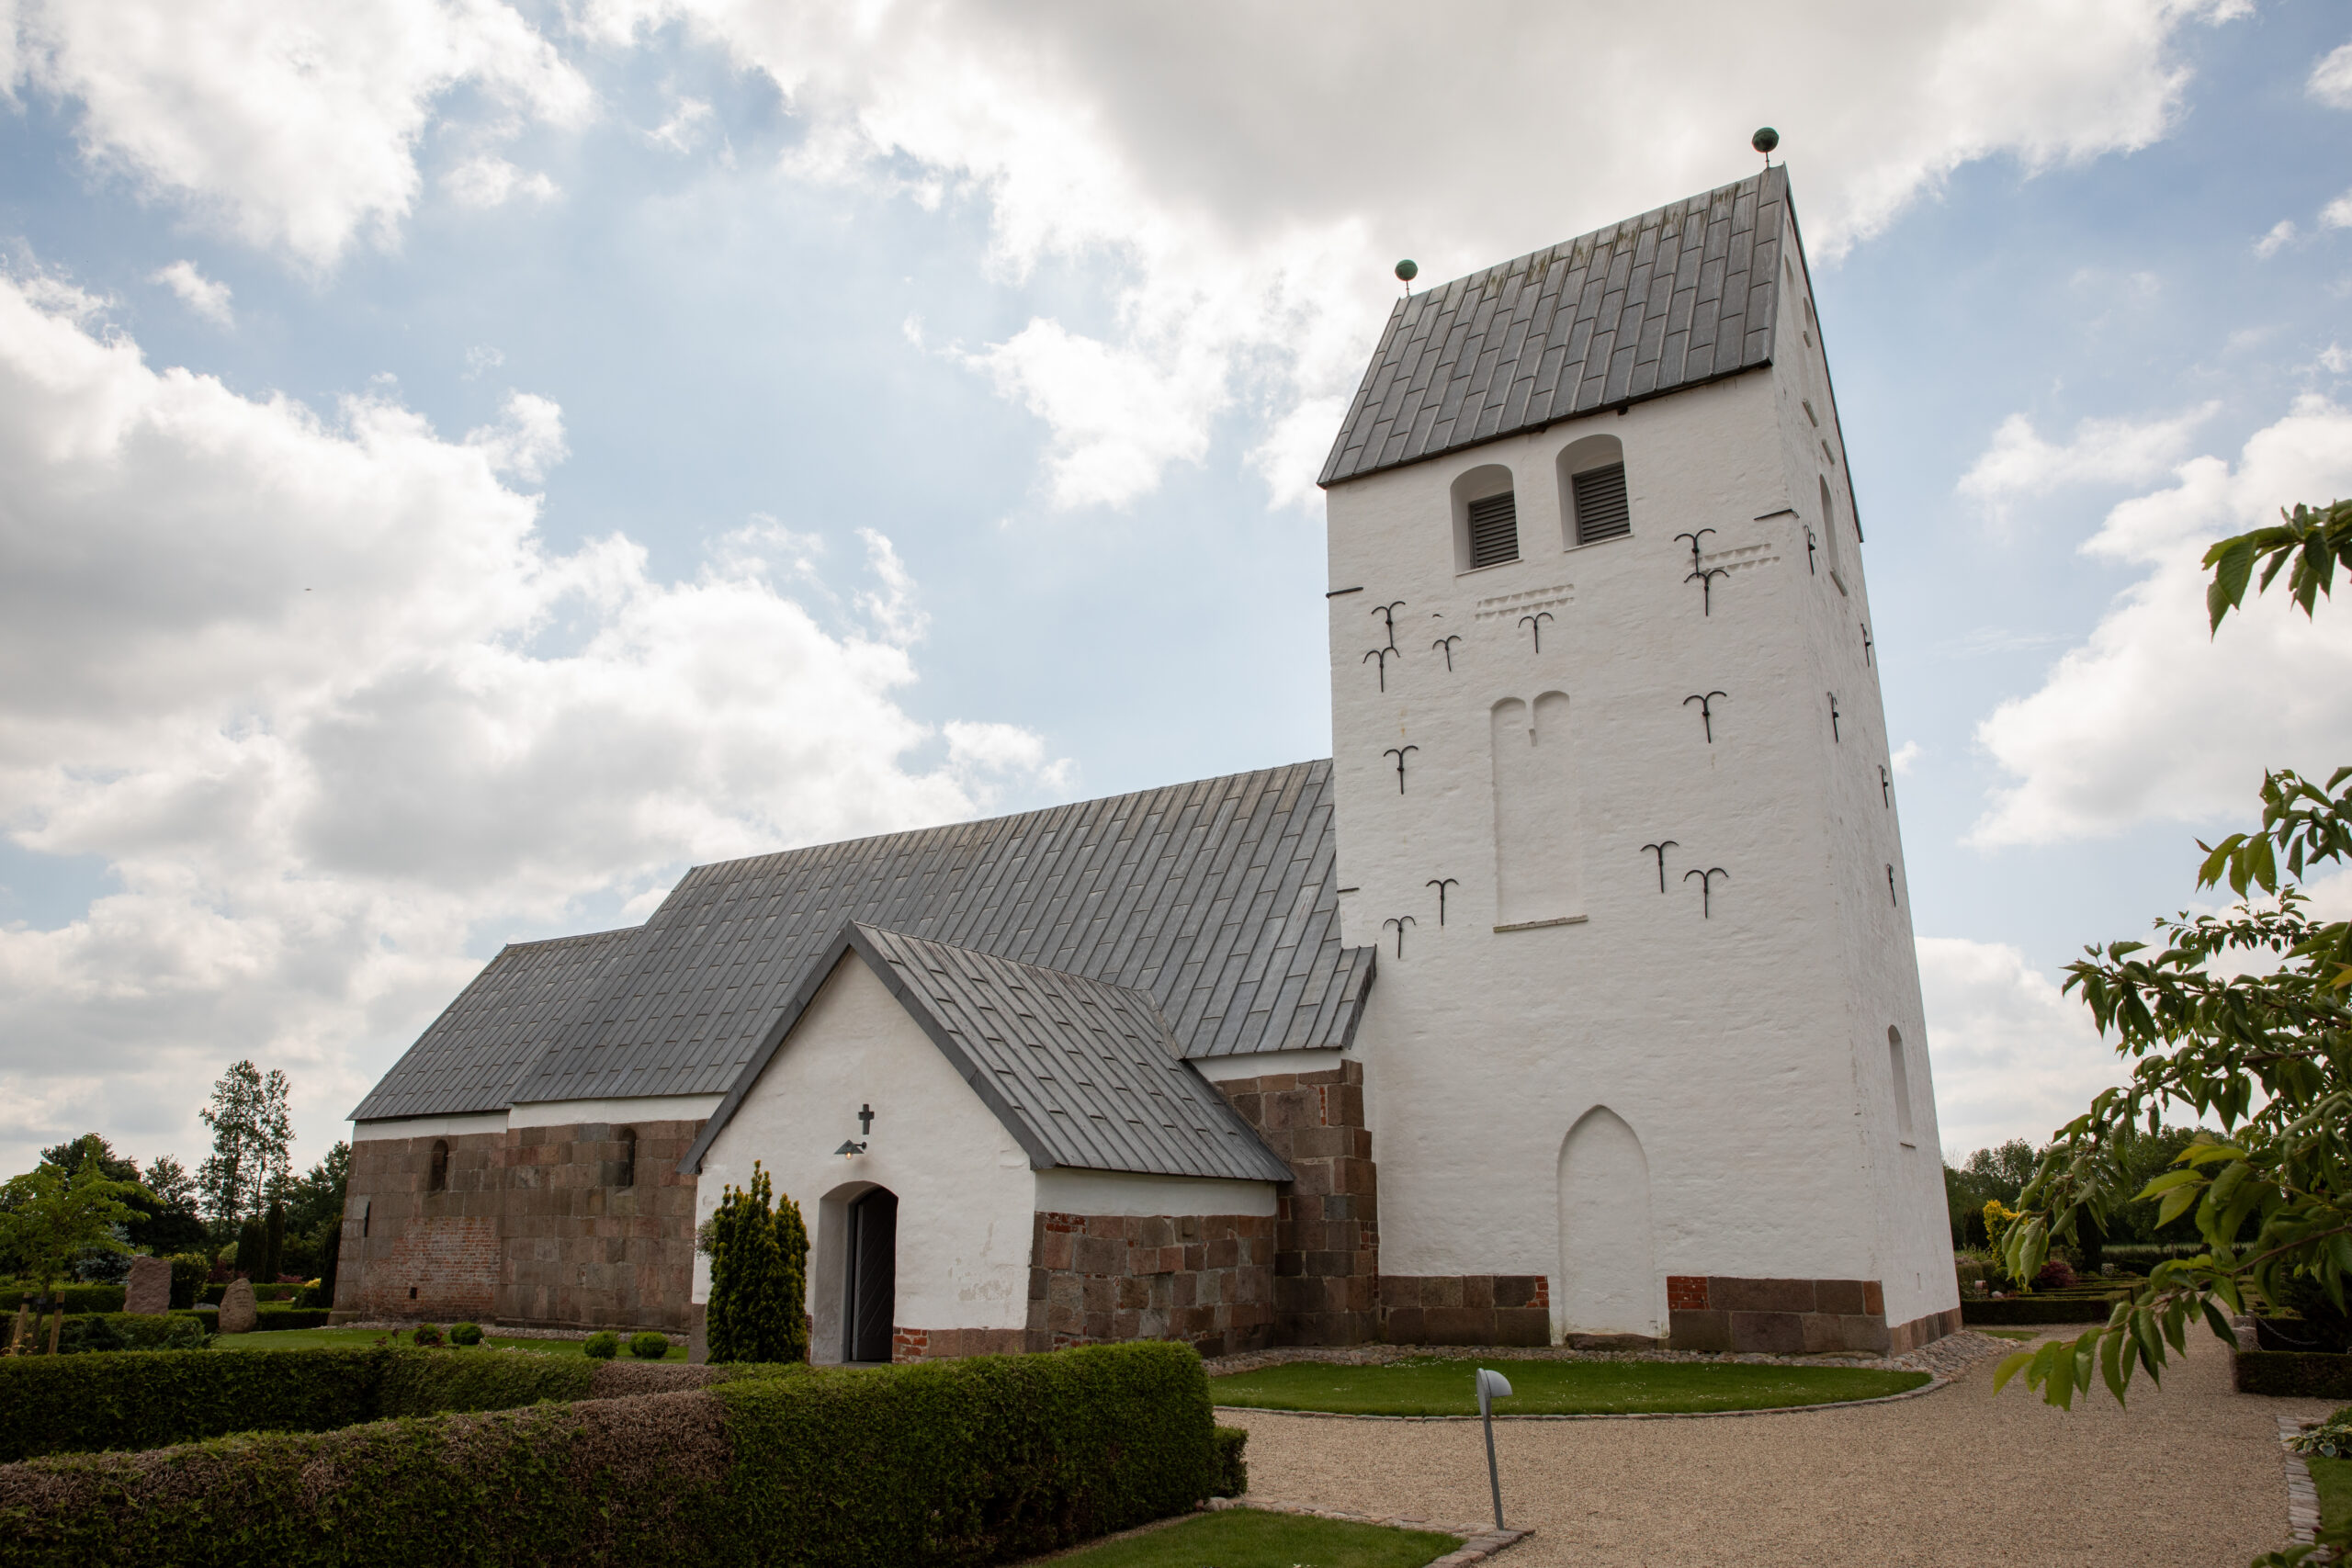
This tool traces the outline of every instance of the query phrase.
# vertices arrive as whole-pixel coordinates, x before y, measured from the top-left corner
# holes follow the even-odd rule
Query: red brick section
[[[1278,1188],[1274,1263],[1275,1342],[1287,1345],[1352,1345],[1379,1338],[1377,1182],[1364,1109],[1362,1064],[1349,1061],[1329,1071],[1228,1080],[1216,1086],[1294,1173],[1295,1180]]]
[[[1551,1342],[1548,1282],[1544,1276],[1383,1276],[1378,1282],[1382,1337],[1393,1343],[1540,1346]]]
[[[1670,1348],[1788,1353],[1849,1351],[1898,1354],[1941,1337],[1957,1326],[1958,1311],[1924,1317],[1889,1330],[1882,1286],[1878,1280],[1669,1276]]]
[[[1158,1338],[1184,1341],[1209,1357],[1266,1348],[1274,1343],[1274,1274],[1277,1221],[1258,1216],[1090,1216],[1041,1212],[1035,1218],[1026,1348],[1043,1350],[1077,1344]],[[944,1331],[932,1330],[932,1355],[977,1352],[939,1348]]]
[[[684,1330],[689,1326],[695,1179],[675,1170],[701,1123],[673,1121],[527,1128],[450,1137],[447,1190],[429,1190],[434,1137],[365,1140],[354,1145],[335,1306],[339,1312],[408,1318],[483,1317],[522,1325]],[[624,1125],[638,1134],[633,1186],[621,1187]]]

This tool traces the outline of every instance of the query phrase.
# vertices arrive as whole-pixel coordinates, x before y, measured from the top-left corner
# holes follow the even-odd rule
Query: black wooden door
[[[886,1362],[891,1359],[895,1280],[895,1235],[898,1201],[894,1193],[877,1188],[854,1200],[848,1210],[850,1247],[844,1355],[845,1360]]]

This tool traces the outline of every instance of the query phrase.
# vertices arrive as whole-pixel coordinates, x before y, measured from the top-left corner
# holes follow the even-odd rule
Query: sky
[[[87,1129],[135,1157],[200,1156],[205,1091],[240,1056],[290,1077],[300,1162],[322,1154],[364,1091],[503,942],[639,921],[689,864],[1328,755],[1319,464],[1411,255],[1434,283],[1754,172],[1753,129],[1781,132],[1859,497],[1946,1152],[2047,1134],[2119,1070],[2060,980],[2079,951],[2199,901],[2193,840],[2247,825],[2263,768],[2352,761],[2352,605],[2301,619],[2273,599],[2208,637],[2197,561],[2206,541],[2352,490],[2352,18],[2322,0],[1991,0],[1971,7],[1690,0],[1670,6],[1303,3],[1145,8],[709,0],[0,0],[0,1169]]]

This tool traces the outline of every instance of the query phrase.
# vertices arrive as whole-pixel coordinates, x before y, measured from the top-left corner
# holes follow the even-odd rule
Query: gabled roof
[[[1785,169],[1775,168],[1404,299],[1396,307],[1317,482],[1329,485],[1544,426],[1564,418],[1694,387],[1770,362],[1779,295],[1781,238],[1789,201]]]
[[[852,921],[810,959],[785,1007],[679,1167],[691,1175],[842,959],[854,953],[865,962],[1028,1155],[1033,1169],[1063,1167],[1118,1172],[1281,1181],[1292,1175],[1215,1089],[1181,1057],[1176,1042],[1148,994]]]
[[[509,1090],[541,1056],[564,1019],[590,994],[609,961],[638,931],[630,929],[506,945],[451,1003],[351,1114],[360,1120],[499,1110],[509,1104]]]
[[[1148,994],[1187,1057],[1345,1045],[1351,1039],[1373,968],[1372,950],[1340,945],[1330,761],[1321,760],[1001,818],[804,849],[695,868],[643,926],[617,934],[568,1009],[547,1008],[497,1058],[524,1064],[502,1082],[477,1072],[464,1095],[441,1092],[451,1061],[482,1055],[470,1013],[445,1015],[354,1113],[359,1120],[497,1109],[524,1101],[726,1093],[765,1038],[812,958],[853,920]],[[522,949],[508,948],[474,984],[494,992],[509,983],[501,972]]]

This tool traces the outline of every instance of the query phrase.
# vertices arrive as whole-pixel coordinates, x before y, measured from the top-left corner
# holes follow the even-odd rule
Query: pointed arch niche
[[[1581,917],[1581,828],[1568,696],[1554,690],[1529,701],[1507,697],[1490,709],[1498,928],[1566,922]]]
[[[1564,1139],[1558,1163],[1560,1273],[1552,1293],[1557,1332],[1564,1335],[1623,1335],[1661,1337],[1646,1159],[1636,1134],[1623,1119],[1605,1106],[1596,1106],[1581,1116]]]

